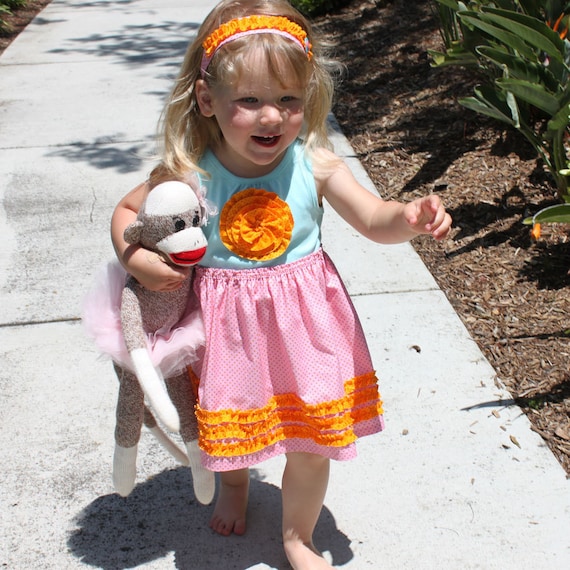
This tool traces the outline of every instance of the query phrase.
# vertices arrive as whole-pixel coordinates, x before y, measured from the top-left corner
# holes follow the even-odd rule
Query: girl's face
[[[237,82],[212,89],[202,80],[198,81],[196,87],[197,100],[202,114],[207,117],[215,117],[223,137],[219,148],[213,149],[221,163],[234,174],[244,177],[257,177],[271,172],[280,162],[289,146],[299,135],[303,125],[304,113],[303,87],[294,81],[289,82],[286,77],[277,79],[270,73],[266,60],[258,49],[249,54],[246,61],[246,69]]]

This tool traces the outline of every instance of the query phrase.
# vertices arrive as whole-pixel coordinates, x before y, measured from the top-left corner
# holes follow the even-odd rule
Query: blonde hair
[[[198,164],[207,148],[214,148],[221,142],[221,133],[214,117],[207,118],[202,115],[198,106],[195,89],[196,81],[201,79],[200,70],[203,51],[202,45],[208,36],[221,25],[230,20],[251,15],[283,16],[298,24],[306,31],[312,47],[313,56],[309,59],[293,42],[273,34],[262,34],[236,39],[220,48],[209,63],[204,79],[212,89],[237,81],[244,67],[244,60],[252,45],[263,49],[270,72],[277,78],[292,77],[305,88],[304,108],[305,112],[304,143],[308,150],[321,146],[330,147],[327,134],[327,117],[331,108],[334,89],[333,71],[339,68],[322,54],[322,44],[316,38],[309,21],[285,0],[222,0],[208,15],[188,48],[179,74],[161,117],[162,163],[151,173],[151,186],[167,178],[181,179],[190,171],[200,171]]]

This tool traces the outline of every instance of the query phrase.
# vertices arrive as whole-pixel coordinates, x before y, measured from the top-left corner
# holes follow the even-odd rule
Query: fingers
[[[449,234],[450,230],[451,230],[452,220],[451,216],[447,213],[445,213],[443,219],[440,224],[435,227],[430,233],[435,239],[439,241],[446,238]]]
[[[180,269],[167,266],[168,270],[165,272],[164,276],[160,281],[159,287],[157,290],[165,292],[175,291],[181,288],[184,283],[188,277],[189,269]]]
[[[190,268],[174,267],[168,264],[161,258],[159,256],[147,258],[147,263],[135,276],[141,285],[147,289],[158,292],[169,292],[178,290],[183,284],[189,276]]]
[[[430,224],[430,232],[436,240],[441,240],[448,236],[451,229],[452,219],[449,213],[445,209],[441,202],[440,198],[436,195],[432,195],[430,201],[432,209],[434,209],[434,218]]]
[[[419,233],[429,233],[437,240],[442,240],[448,235],[451,228],[452,221],[451,217],[446,211],[441,202],[441,199],[436,195],[430,195],[413,201],[413,209],[409,214],[407,218],[408,223]]]

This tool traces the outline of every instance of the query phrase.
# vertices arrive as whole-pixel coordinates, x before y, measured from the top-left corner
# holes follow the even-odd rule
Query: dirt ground
[[[406,200],[435,191],[442,197],[454,219],[453,235],[443,244],[421,237],[412,243],[471,334],[497,373],[497,384],[507,388],[570,476],[570,231],[567,225],[543,226],[543,236],[535,242],[521,219],[556,201],[553,185],[527,142],[519,134],[462,108],[457,102],[458,97],[470,95],[477,78],[470,72],[458,69],[431,69],[427,49],[442,49],[436,18],[428,0],[354,0],[334,14],[315,18],[315,26],[330,42],[332,55],[347,66],[337,93],[334,113],[382,197]],[[0,53],[50,0],[33,0],[10,18],[12,32],[0,34]]]

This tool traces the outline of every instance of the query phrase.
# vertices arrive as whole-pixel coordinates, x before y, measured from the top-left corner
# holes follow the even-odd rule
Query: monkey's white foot
[[[136,476],[136,468],[137,446],[126,448],[116,445],[113,460],[113,473],[112,477],[114,487],[118,494],[124,497],[128,496],[134,488]]]
[[[203,505],[207,505],[212,502],[215,492],[215,473],[204,468],[201,463],[200,458],[200,452],[197,440],[186,443],[190,468],[192,473],[194,492],[197,500]]]

